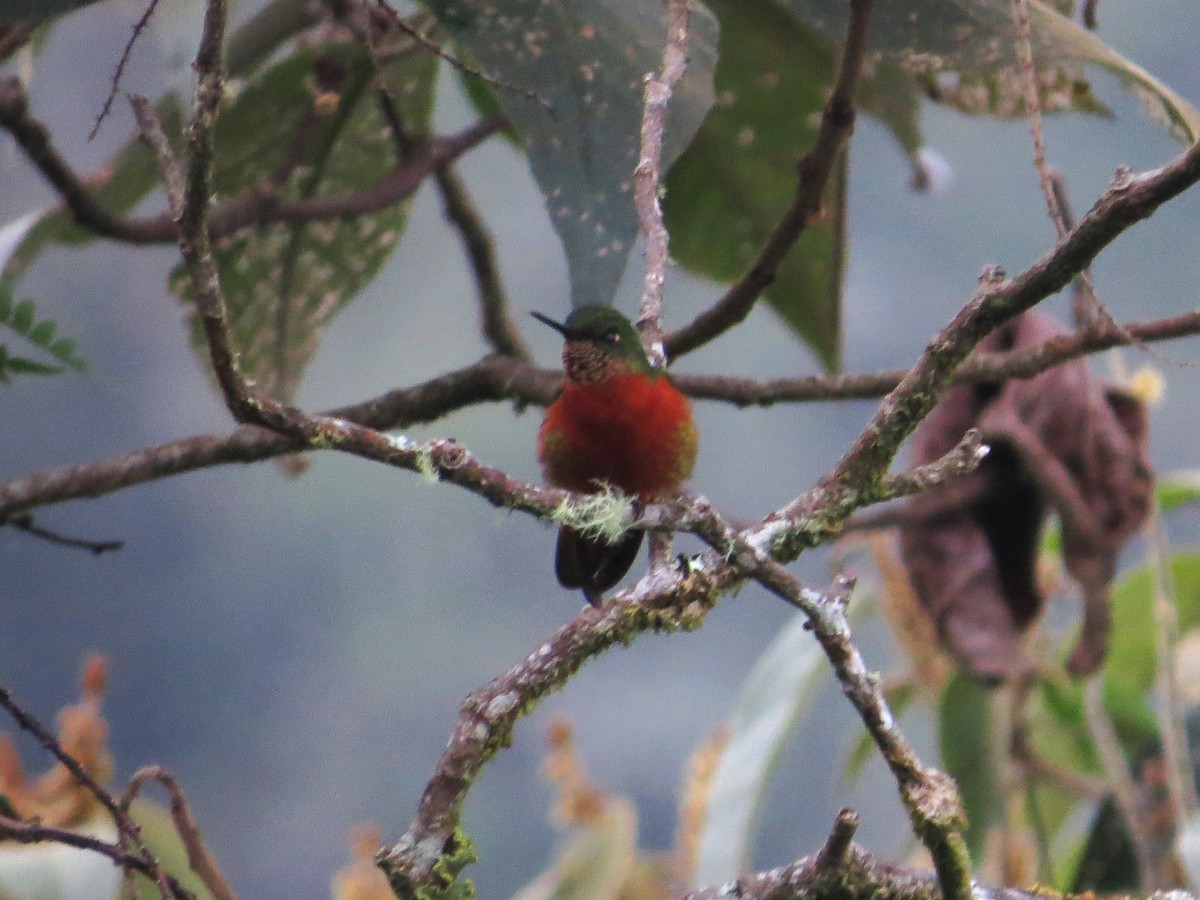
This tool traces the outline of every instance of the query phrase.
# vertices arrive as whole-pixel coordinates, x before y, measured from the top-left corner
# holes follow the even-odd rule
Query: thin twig
[[[95,541],[67,536],[37,525],[32,514],[17,515],[3,523],[54,545],[87,550],[96,555],[111,551],[120,550],[125,542],[119,540]]]
[[[886,477],[881,492],[897,498],[940,488],[949,481],[975,471],[989,453],[989,446],[985,444],[981,432],[973,428],[967,430],[956,446],[947,454],[934,462],[913,468],[909,471]]]
[[[869,672],[853,640],[844,609],[853,581],[841,580],[827,594],[801,586],[780,564],[760,555],[739,553],[735,558],[760,584],[806,613],[813,632],[831,664],[846,696],[854,705],[894,776],[915,832],[932,855],[944,900],[972,900],[970,859],[963,835],[966,819],[954,780],[939,771],[924,766],[897,724],[878,685],[878,676]]]
[[[1047,209],[1059,241],[1068,233],[1068,227],[1062,216],[1056,199],[1052,180],[1046,157],[1041,105],[1038,90],[1037,76],[1033,55],[1028,0],[1011,0],[1012,15],[1016,28],[1016,46],[1027,116],[1034,147],[1034,160]]]
[[[1104,675],[1095,675],[1085,682],[1083,699],[1085,720],[1116,806],[1122,817],[1133,848],[1138,867],[1140,889],[1149,891],[1153,888],[1157,879],[1146,822],[1141,814],[1136,787],[1131,776],[1113,724],[1104,705]]]
[[[1048,167],[1046,156],[1042,112],[1038,90],[1036,70],[1032,53],[1032,39],[1029,15],[1029,0],[1011,0],[1013,17],[1017,31],[1016,44],[1030,129],[1034,147],[1034,160],[1048,212],[1059,240],[1063,240],[1071,229],[1065,187],[1061,178]],[[1079,328],[1101,319],[1110,327],[1120,327],[1100,298],[1095,288],[1089,267],[1084,267],[1073,277],[1077,288],[1073,304],[1076,322]]]
[[[275,192],[258,186],[223,200],[209,212],[209,234],[215,239],[252,225],[327,221],[366,214],[388,208],[412,196],[430,174],[440,166],[464,154],[507,125],[505,118],[496,116],[475,123],[454,135],[424,141],[403,165],[381,178],[377,183],[363,189],[283,201]],[[29,116],[26,94],[18,79],[0,78],[0,127],[10,132],[29,160],[53,186],[79,223],[100,236],[137,245],[172,243],[177,239],[177,227],[170,213],[142,217],[114,214],[103,206],[55,147],[44,124]]]
[[[166,789],[170,798],[170,811],[175,828],[186,850],[189,866],[216,900],[236,900],[236,896],[220,871],[218,863],[205,844],[199,828],[192,815],[180,785],[170,773],[158,766],[147,766],[135,772],[120,800],[120,807],[127,812],[142,787],[149,781],[156,781]]]
[[[775,278],[778,269],[810,222],[819,216],[826,187],[838,157],[852,132],[855,119],[854,96],[867,50],[867,36],[872,0],[850,0],[850,17],[842,57],[834,87],[825,104],[817,136],[812,147],[799,162],[797,188],[790,206],[747,271],[715,304],[681,329],[666,336],[665,345],[668,357],[675,358],[709,342],[745,319],[762,293]]]
[[[1168,545],[1158,502],[1154,501],[1143,528],[1147,561],[1153,583],[1155,649],[1156,653],[1155,710],[1166,773],[1166,783],[1176,821],[1181,823],[1193,821],[1198,807],[1197,793],[1188,743],[1187,729],[1183,716],[1185,706],[1176,677],[1176,664],[1179,626],[1177,594]]]
[[[509,313],[510,305],[498,264],[493,236],[473,202],[465,184],[451,164],[447,163],[435,169],[435,179],[442,199],[444,214],[457,231],[471,267],[475,281],[484,335],[495,351],[513,358],[528,361],[533,357]]]
[[[1076,329],[1081,331],[1091,327],[1099,318],[1101,303],[1094,291],[1094,285],[1089,269],[1085,269],[1087,278],[1077,276],[1072,283],[1071,309]],[[1065,181],[1057,171],[1049,168],[1047,173],[1050,181],[1054,205],[1059,219],[1067,231],[1073,230],[1076,223]]]
[[[67,753],[58,740],[40,721],[17,702],[8,689],[0,684],[0,703],[20,728],[32,734],[41,746],[66,768],[79,784],[96,798],[112,818],[123,840],[128,842],[136,851],[136,856],[144,862],[147,872],[154,880],[165,898],[175,897],[190,898],[190,893],[184,890],[163,869],[142,838],[139,827],[120,807],[115,798],[88,773],[74,757]]]
[[[150,878],[155,877],[152,867],[142,858],[118,845],[93,836],[68,829],[44,825],[37,820],[20,821],[0,816],[0,840],[27,844],[50,842],[95,852],[109,858],[116,865],[127,872],[138,872]],[[177,896],[184,896],[181,890],[173,893]]]
[[[406,20],[385,0],[375,0],[376,6],[386,13],[394,26],[421,46],[446,62],[461,73],[477,79],[499,90],[536,102],[553,114],[554,110],[552,104],[533,90],[506,82],[470,65],[449,53],[439,44],[428,37]]]
[[[161,0],[149,0],[143,14],[135,24],[121,55],[115,70],[111,78],[110,89],[107,96],[88,136],[89,142],[96,137],[103,122],[110,112],[121,83],[125,68],[132,54],[133,48],[137,41],[145,30],[158,5]]]
[[[456,230],[465,252],[475,281],[483,334],[496,352],[529,362],[532,357],[524,340],[509,314],[510,306],[500,271],[493,237],[471,198],[466,186],[448,160],[436,168],[434,174],[441,198],[445,217]],[[381,78],[377,78],[377,97],[381,111],[393,137],[398,158],[402,162],[419,147],[419,142],[409,133],[397,104]],[[367,32],[362,36],[379,70],[379,51]]]
[[[668,234],[664,224],[660,196],[662,185],[661,165],[663,140],[669,104],[675,87],[686,71],[689,30],[689,10],[687,0],[663,0],[667,13],[667,30],[660,73],[649,73],[645,79],[643,111],[641,126],[639,160],[634,172],[634,202],[645,243],[644,260],[644,285],[637,324],[642,343],[652,364],[662,368],[666,363],[662,326],[662,299],[668,261]]]
[[[823,846],[816,856],[815,862],[818,869],[836,869],[844,864],[851,848],[853,838],[860,824],[860,819],[857,813],[844,807],[838,813],[833,827]]]

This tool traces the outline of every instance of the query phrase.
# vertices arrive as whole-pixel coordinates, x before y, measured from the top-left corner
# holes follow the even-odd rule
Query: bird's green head
[[[582,383],[601,382],[617,375],[635,372],[650,374],[655,372],[646,356],[635,328],[629,320],[614,308],[606,306],[589,306],[575,309],[563,324],[536,312],[531,313],[535,318],[562,334],[565,341],[562,355],[565,372],[570,380]]]

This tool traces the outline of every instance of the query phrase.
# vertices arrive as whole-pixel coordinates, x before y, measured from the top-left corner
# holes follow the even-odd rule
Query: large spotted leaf
[[[637,161],[644,75],[660,68],[666,32],[662,4],[655,0],[425,0],[439,21],[486,71],[499,77],[510,89],[497,91],[499,102],[523,140],[532,170],[567,256],[574,306],[609,303],[622,275],[638,226],[632,195],[632,175]],[[701,4],[692,4],[690,20],[689,66],[672,99],[663,158],[669,166],[692,138],[711,105],[717,34],[716,20]]]
[[[396,166],[396,146],[378,105],[370,60],[365,51],[350,44],[301,51],[274,66],[245,88],[217,122],[215,186],[219,199],[249,190],[282,167],[290,171],[279,192],[285,200],[365,189],[377,182]],[[291,400],[304,369],[328,323],[374,275],[396,245],[406,223],[407,203],[350,218],[308,223],[289,223],[247,228],[217,240],[215,251],[235,342],[244,372],[276,398]],[[428,127],[437,62],[429,53],[413,50],[389,63],[383,74],[409,131],[419,134]],[[181,267],[172,275],[172,287],[186,300],[188,283]],[[201,349],[204,341],[197,322],[193,322],[193,342]]]
[[[798,25],[775,0],[709,0],[721,23],[716,103],[700,132],[668,175],[665,211],[673,257],[686,268],[725,283],[738,278],[754,259],[792,199],[796,187],[796,160],[815,140],[820,111],[835,74],[836,50],[833,43]],[[826,197],[827,216],[808,226],[765,295],[774,310],[814,350],[827,369],[837,368],[840,350],[840,301],[843,261],[844,166],[837,167]]]
[[[1025,115],[1018,76],[1011,0],[880,0],[874,6],[870,28],[870,46],[881,58],[898,64],[937,96],[964,111],[1007,117]],[[1048,108],[1104,112],[1078,67],[1095,66],[1113,73],[1127,87],[1142,97],[1153,114],[1181,140],[1189,143],[1200,136],[1200,113],[1189,103],[1044,0],[1029,0],[1032,42],[1042,102]],[[799,22],[834,40],[842,39],[849,15],[846,0],[779,0]]]

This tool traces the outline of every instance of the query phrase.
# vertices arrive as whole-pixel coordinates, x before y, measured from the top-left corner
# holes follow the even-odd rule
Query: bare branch
[[[529,350],[509,314],[510,305],[500,272],[493,237],[479,212],[474,205],[466,186],[451,163],[447,162],[435,168],[435,177],[441,197],[445,217],[457,231],[475,279],[484,335],[496,352],[526,361],[532,359]],[[413,152],[415,142],[408,133],[397,106],[385,88],[380,87],[378,94],[381,108],[392,132],[399,156],[403,159]],[[372,55],[376,55],[376,48],[371,46]]]
[[[531,353],[509,314],[510,306],[500,273],[492,235],[472,201],[466,186],[451,164],[447,163],[437,168],[435,177],[442,199],[445,216],[457,230],[469,261],[476,285],[484,334],[495,351],[525,361],[531,360]]]
[[[205,844],[179,784],[171,774],[159,766],[146,766],[134,773],[120,801],[120,807],[127,812],[144,784],[150,781],[156,781],[164,787],[170,796],[170,811],[175,828],[186,850],[189,866],[216,900],[236,900],[236,896],[220,871],[217,861]]]
[[[1012,15],[1017,31],[1016,46],[1027,117],[1034,147],[1034,160],[1047,209],[1059,240],[1066,235],[1068,228],[1059,209],[1046,156],[1041,105],[1038,93],[1037,76],[1033,57],[1028,0],[1011,0]]]
[[[123,840],[135,849],[136,855],[145,866],[138,869],[144,871],[155,881],[164,897],[192,898],[190,893],[183,889],[161,866],[141,837],[140,828],[119,805],[115,798],[88,773],[73,756],[66,752],[59,740],[15,699],[7,688],[0,684],[0,704],[10,715],[20,728],[32,734],[41,746],[63,765],[76,781],[95,797],[112,818]]]
[[[799,179],[792,203],[753,263],[741,279],[730,287],[714,306],[702,313],[692,322],[666,337],[667,356],[674,358],[705,344],[745,319],[762,293],[774,279],[779,267],[810,222],[820,213],[825,189],[837,158],[852,132],[855,118],[854,96],[866,53],[867,33],[872,0],[850,0],[850,19],[837,79],[824,108],[818,134],[813,146],[798,163]]]
[[[916,467],[906,472],[885,478],[884,491],[894,498],[923,492],[944,486],[948,481],[975,471],[990,451],[978,430],[970,429],[950,452],[940,459],[930,464]]]
[[[878,676],[869,672],[853,639],[844,608],[854,585],[852,579],[839,579],[828,593],[804,587],[779,564],[724,527],[713,517],[714,530],[700,535],[735,565],[772,592],[803,611],[809,618],[809,625],[830,662],[847,698],[855,707],[895,778],[913,827],[933,858],[943,896],[949,900],[968,900],[972,897],[969,853],[964,840],[965,817],[955,782],[944,774],[921,763],[914,748],[900,730],[878,684]]]
[[[430,174],[444,164],[464,154],[505,126],[506,121],[499,116],[480,121],[451,136],[425,140],[403,164],[372,186],[359,190],[283,201],[272,190],[255,189],[223,200],[209,212],[209,229],[212,239],[225,236],[248,226],[323,221],[365,214],[388,208],[410,197]],[[55,148],[46,127],[29,115],[24,89],[16,78],[0,79],[0,127],[10,132],[28,158],[57,191],[79,223],[100,236],[136,245],[170,243],[177,239],[177,229],[170,213],[145,217],[115,215],[100,204]]]
[[[151,878],[155,877],[153,869],[143,858],[128,851],[120,846],[89,835],[63,828],[48,826],[36,821],[20,821],[0,816],[0,840],[9,840],[24,844],[52,842],[80,849],[93,851],[107,857],[123,870],[139,872]],[[173,892],[175,896],[190,896],[181,889]]]
[[[1008,279],[997,269],[984,270],[977,292],[948,325],[931,340],[918,363],[882,402],[863,433],[834,469],[813,488],[771,517],[771,527],[764,530],[763,539],[792,543],[782,558],[790,559],[812,540],[822,538],[823,528],[814,532],[810,510],[823,509],[829,527],[839,527],[866,486],[878,483],[906,437],[929,412],[956,369],[987,333],[1064,287],[1127,227],[1152,214],[1160,205],[1200,181],[1200,144],[1196,144],[1168,165],[1138,176],[1121,169],[1112,185],[1065,239],[1017,278]],[[785,525],[790,519],[804,524],[793,529]]]
[[[666,363],[662,326],[662,298],[668,262],[668,234],[663,221],[660,194],[662,186],[661,157],[668,108],[675,86],[686,72],[689,18],[688,0],[663,0],[667,13],[667,30],[661,73],[649,73],[645,79],[639,160],[634,172],[634,201],[641,231],[645,238],[644,269],[644,286],[637,324],[643,345],[652,364],[662,368]]]
[[[31,514],[15,516],[8,520],[0,523],[10,525],[19,530],[52,544],[72,548],[88,550],[96,556],[106,552],[119,550],[124,546],[121,540],[95,541],[67,536],[37,525]]]
[[[463,801],[482,768],[509,741],[517,720],[530,712],[536,701],[563,686],[584,661],[619,643],[626,643],[645,631],[691,630],[699,626],[717,598],[703,574],[671,578],[667,584],[654,585],[649,578],[620,593],[600,607],[585,606],[577,617],[518,665],[470,695],[464,703],[453,732],[420,801],[417,817],[404,837],[379,860],[392,882],[427,883],[444,852],[454,844]]]
[[[86,497],[100,496],[135,484],[222,464],[254,462],[305,449],[304,442],[254,426],[245,426],[226,434],[198,435],[103,460],[36,473],[0,485],[0,521],[24,509]],[[554,397],[561,373],[538,370],[503,357],[487,357],[480,362],[407,389],[393,391],[359,404],[322,413],[324,417],[349,421],[371,429],[389,429],[432,421],[454,410],[477,403],[507,399],[545,404]]]
[[[740,878],[728,884],[708,888],[686,895],[685,900],[727,900],[732,897],[741,900],[809,900],[814,897],[837,895],[845,900],[939,900],[941,895],[932,873],[916,872],[880,861],[852,842],[847,849],[843,860],[836,866],[825,865],[823,855],[819,853],[784,867]],[[1012,895],[1004,900],[1018,900],[1019,892],[1004,892]]]

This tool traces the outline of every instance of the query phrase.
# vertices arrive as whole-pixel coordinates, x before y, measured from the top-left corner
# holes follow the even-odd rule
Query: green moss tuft
[[[581,496],[573,500],[564,500],[550,515],[551,520],[558,525],[569,527],[589,537],[600,538],[611,544],[615,544],[624,536],[632,519],[632,501],[627,495],[606,485],[600,493]]]
[[[433,865],[433,884],[416,884],[408,874],[400,868],[389,864],[385,856],[378,861],[387,874],[393,891],[400,900],[475,900],[477,894],[473,881],[469,879],[459,881],[458,876],[465,867],[478,860],[478,855],[471,841],[460,827],[456,827],[453,834],[446,843],[444,853]]]
[[[434,874],[438,881],[438,886],[427,888],[423,898],[430,900],[474,900],[476,893],[473,881],[469,879],[458,881],[458,876],[466,866],[478,860],[478,854],[473,844],[461,827],[456,827],[453,835],[447,843],[447,850],[434,866]]]
[[[422,475],[428,483],[435,484],[439,481],[439,474],[433,460],[433,450],[431,446],[427,444],[422,444],[417,449],[415,463],[416,471]]]

